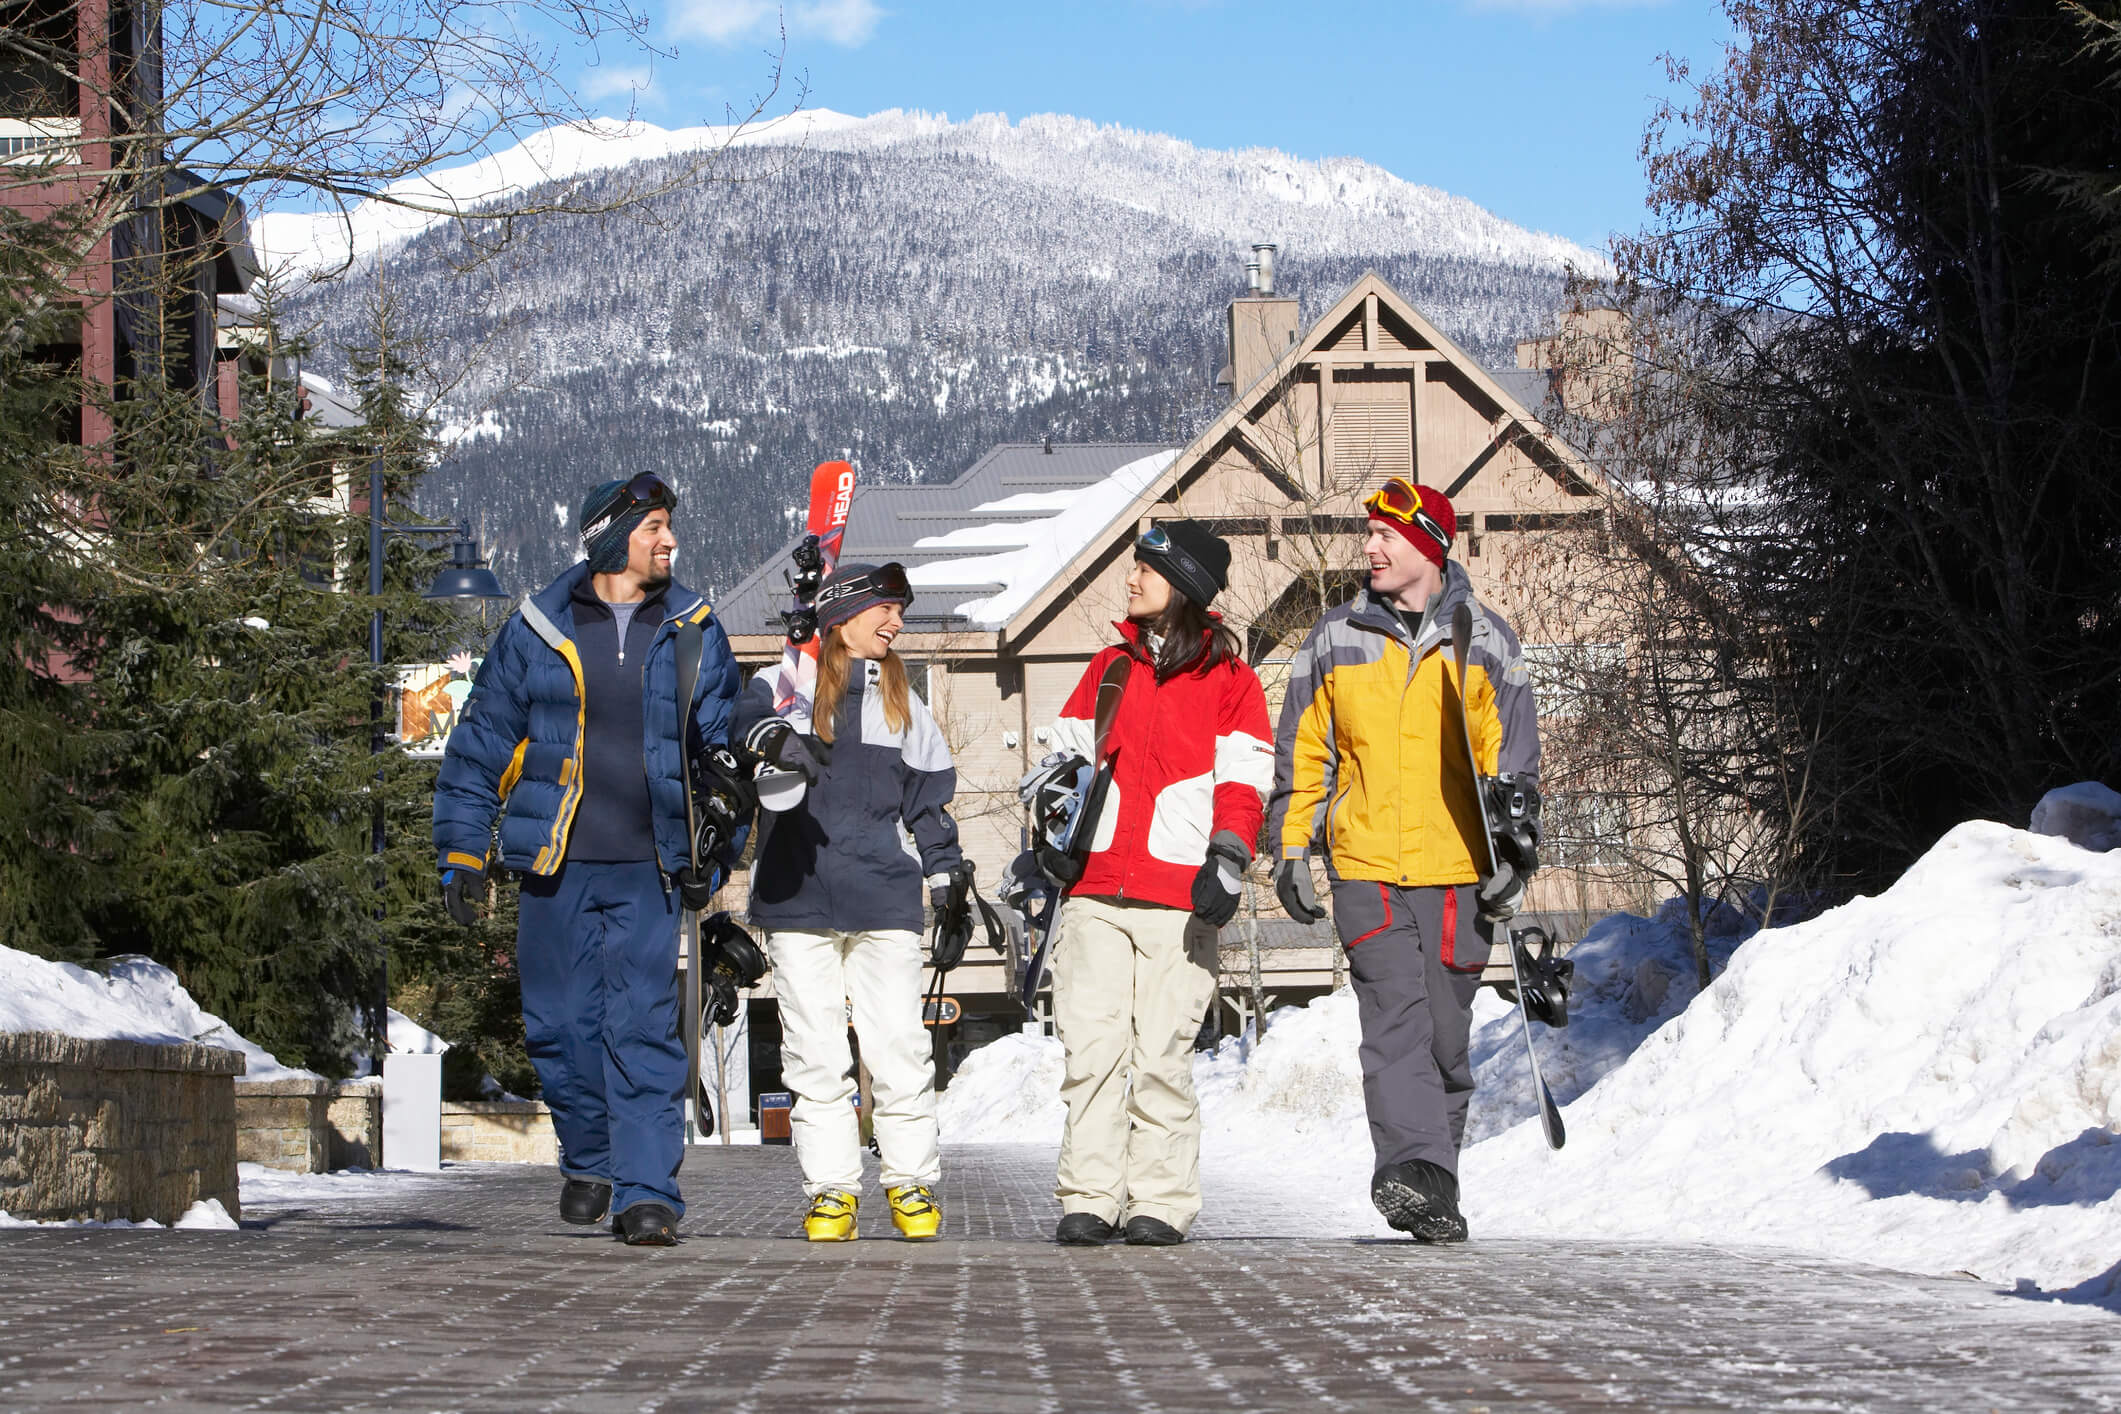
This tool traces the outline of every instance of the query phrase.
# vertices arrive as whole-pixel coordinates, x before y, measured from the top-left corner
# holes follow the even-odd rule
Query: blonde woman
[[[922,1020],[922,886],[937,903],[961,861],[956,826],[947,811],[957,781],[946,743],[891,647],[912,597],[902,565],[845,564],[824,582],[816,598],[820,654],[814,702],[785,716],[772,715],[770,674],[755,678],[738,703],[736,730],[756,756],[810,780],[799,802],[784,812],[763,814],[748,917],[764,930],[782,1014],[784,1080],[796,1097],[790,1123],[809,1203],[804,1233],[812,1241],[854,1240],[863,1175],[852,1057],[847,1038],[848,1006],[872,1086],[873,1128],[893,1224],[909,1240],[936,1236],[942,1218],[933,1193],[940,1169],[931,1045]]]

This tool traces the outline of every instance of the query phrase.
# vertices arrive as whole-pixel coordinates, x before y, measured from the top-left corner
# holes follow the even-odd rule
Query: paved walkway
[[[1303,1238],[1302,1214],[1219,1192],[1184,1248],[1073,1250],[1050,1245],[1052,1151],[991,1145],[951,1151],[943,1195],[951,1240],[915,1246],[894,1240],[878,1200],[857,1244],[813,1247],[796,1239],[797,1177],[788,1149],[696,1149],[684,1174],[693,1205],[677,1249],[634,1250],[556,1221],[554,1170],[471,1165],[430,1180],[391,1177],[334,1184],[358,1197],[251,1203],[243,1232],[0,1231],[0,1409],[385,1409],[1044,1410],[2121,1409],[2121,1317],[2014,1299],[1970,1281],[1909,1276],[1768,1251],[1478,1240],[1459,1249]]]

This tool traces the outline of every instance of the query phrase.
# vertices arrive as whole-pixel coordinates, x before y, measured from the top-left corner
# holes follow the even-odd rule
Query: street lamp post
[[[481,601],[509,598],[479,558],[477,545],[467,522],[452,526],[396,525],[386,519],[384,504],[384,473],[380,457],[372,462],[369,481],[369,594],[378,601],[384,590],[384,548],[390,536],[453,535],[452,564],[441,571],[423,595],[424,599]],[[377,760],[371,818],[371,852],[377,864],[377,890],[383,890],[382,856],[386,847],[383,752],[388,742],[385,724],[387,693],[379,686],[373,700],[371,754]],[[379,961],[376,1004],[369,1036],[371,1073],[381,1075],[382,1059],[387,1050],[388,957],[386,944]],[[372,611],[369,640],[371,666],[378,669],[383,666],[383,612],[379,602]],[[380,924],[384,911],[379,898],[376,915]]]

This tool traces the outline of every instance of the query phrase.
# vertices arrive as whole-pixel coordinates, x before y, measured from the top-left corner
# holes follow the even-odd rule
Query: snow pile
[[[152,1219],[135,1222],[128,1220],[94,1220],[82,1219],[51,1221],[34,1221],[14,1218],[0,1210],[0,1230],[15,1229],[87,1228],[94,1229],[162,1229],[164,1225]],[[233,1231],[240,1227],[217,1199],[196,1200],[171,1226],[175,1229]]]
[[[2090,853],[2061,839],[1976,821],[1955,829],[1888,891],[1740,942],[1748,925],[1723,919],[1711,935],[1712,958],[1729,966],[1698,996],[1677,905],[1652,918],[1610,917],[1573,950],[1578,980],[1567,1030],[1534,1029],[1544,1071],[1566,1109],[1567,1147],[1552,1153],[1530,1116],[1519,1017],[1491,991],[1476,1003],[1473,1045],[1477,1084],[1461,1172],[1474,1235],[1759,1243],[2121,1304],[2121,854]],[[1257,1045],[1232,1041],[1197,1059],[1206,1200],[1215,1205],[1219,1171],[1300,1196],[1322,1234],[1385,1235],[1366,1198],[1371,1155],[1361,1097],[1355,1000],[1347,991],[1275,1013]],[[945,1108],[945,1140],[1058,1140],[1059,1043],[1013,1037],[967,1058]]]
[[[1703,995],[1567,1111],[1568,1147],[1549,1154],[1535,1126],[1522,1125],[1467,1152],[1463,1166],[1469,1221],[1486,1233],[1763,1242],[1832,1253],[1908,1270],[1955,1271],[2106,1300],[2121,1290],[2121,858],[2089,853],[2061,840],[1978,821],[1956,828],[1888,891],[1753,939]]]
[[[1651,918],[1616,913],[1597,922],[1567,954],[1575,966],[1568,1027],[1558,1031],[1535,1025],[1533,1034],[1542,1073],[1557,1103],[1565,1106],[1622,1063],[1657,1029],[1682,1012],[1698,994],[1697,974],[1689,944],[1684,902],[1674,897]],[[1490,988],[1476,994],[1470,1052],[1477,1080],[1464,1142],[1470,1146],[1537,1115],[1518,1008]],[[1732,909],[1718,909],[1708,918],[1706,943],[1712,971],[1720,973],[1737,946],[1757,930],[1754,921]]]
[[[2048,791],[2031,811],[2030,827],[2034,833],[2063,837],[2089,851],[2104,852],[2121,847],[2121,794],[2098,782],[2083,782]]]
[[[1006,1035],[969,1053],[953,1075],[947,1088],[937,1098],[941,1139],[947,1143],[1059,1143],[1066,1114],[1059,1096],[1062,1075],[1062,1047],[1057,1039],[1018,1033]]]
[[[908,569],[908,579],[914,586],[1002,585],[994,596],[958,603],[953,610],[981,627],[1001,628],[1089,544],[1123,516],[1133,513],[1144,491],[1176,458],[1176,448],[1151,454],[1128,463],[1089,486],[1057,492],[1027,493],[974,507],[968,514],[1052,509],[1055,515],[1007,527],[1008,542],[1023,547],[999,553],[931,562]],[[951,536],[917,540],[916,549],[950,544]]]
[[[245,1080],[316,1078],[312,1072],[284,1066],[270,1053],[233,1031],[223,1020],[199,1008],[171,970],[142,956],[120,958],[100,973],[0,946],[0,1031],[49,1031],[90,1039],[123,1039],[158,1044],[196,1043],[239,1051],[246,1056]]]

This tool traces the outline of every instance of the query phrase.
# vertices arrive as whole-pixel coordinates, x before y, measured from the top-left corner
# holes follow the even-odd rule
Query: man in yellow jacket
[[[1460,721],[1461,703],[1482,776],[1501,776],[1535,805],[1540,741],[1529,679],[1515,634],[1500,616],[1474,598],[1465,568],[1447,559],[1457,520],[1444,493],[1394,477],[1366,501],[1369,587],[1319,619],[1296,658],[1277,730],[1277,768],[1266,831],[1277,852],[1276,890],[1285,911],[1304,924],[1325,917],[1314,895],[1309,855],[1324,852],[1335,927],[1348,954],[1359,1008],[1365,1100],[1376,1158],[1371,1197],[1391,1225],[1425,1242],[1462,1242],[1468,1231],[1458,1206],[1457,1163],[1473,1082],[1468,1053],[1471,1003],[1493,939],[1515,912],[1526,882],[1521,867],[1508,862],[1484,880],[1489,853]],[[1473,630],[1464,684],[1457,682],[1450,629],[1459,604],[1471,605]]]

